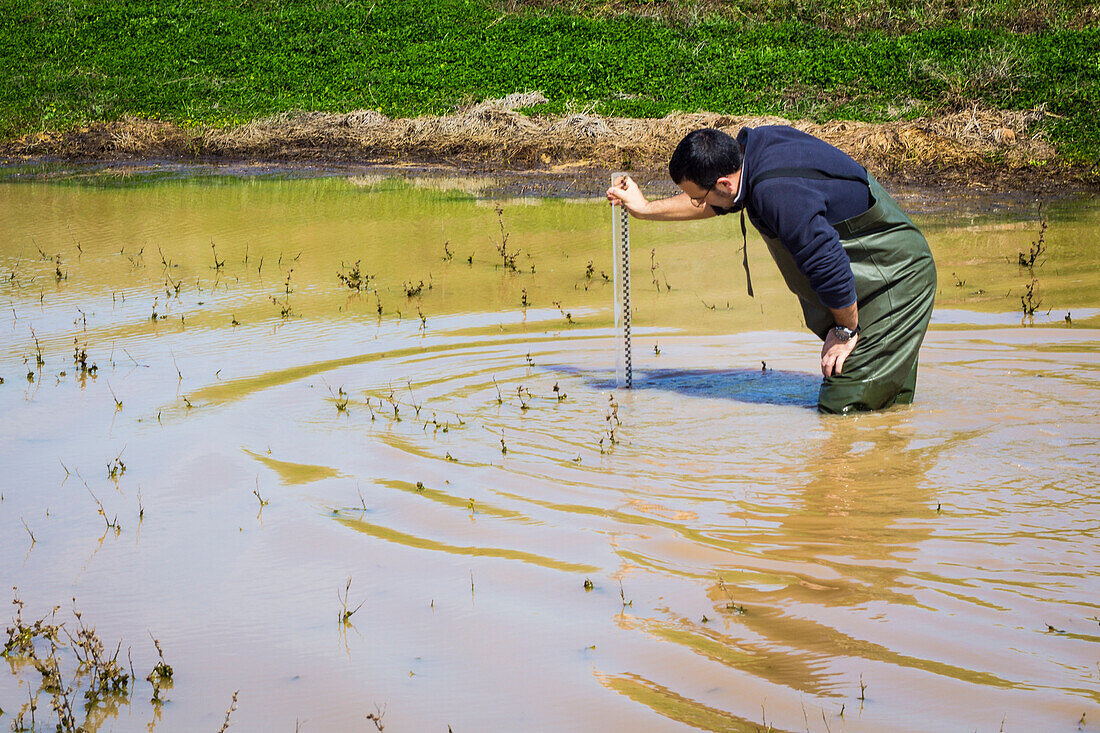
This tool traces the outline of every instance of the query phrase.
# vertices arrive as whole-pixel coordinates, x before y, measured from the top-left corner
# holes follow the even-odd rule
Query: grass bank
[[[670,23],[695,23],[708,20],[723,19],[739,23],[778,23],[794,21],[842,32],[881,30],[894,33],[907,33],[929,28],[953,25],[971,29],[998,28],[1014,32],[1027,33],[1090,27],[1100,22],[1100,4],[1093,0],[959,0],[774,0],[740,0],[736,2],[721,0],[493,0],[495,7],[508,12],[561,13],[605,17],[627,15],[658,18]]]
[[[1100,159],[1100,127],[1094,117],[1100,105],[1100,28],[1078,22],[1048,23],[1041,32],[1021,33],[949,19],[909,33],[886,28],[841,32],[805,21],[767,22],[714,17],[682,22],[628,15],[579,15],[567,8],[512,13],[472,0],[381,0],[377,2],[283,2],[279,0],[212,4],[195,0],[141,2],[0,0],[0,140],[133,116],[166,120],[185,126],[232,126],[290,110],[338,112],[372,108],[392,117],[447,113],[475,101],[527,89],[542,91],[548,100],[523,112],[550,115],[579,111],[619,117],[659,117],[674,111],[712,111],[735,115],[775,115],[818,122],[839,119],[878,122],[935,116],[971,108],[1045,111],[1030,133],[1049,137],[1061,161],[1084,170]]]

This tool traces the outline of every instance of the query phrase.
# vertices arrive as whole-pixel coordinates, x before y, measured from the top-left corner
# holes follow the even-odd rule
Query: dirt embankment
[[[1065,166],[1040,131],[1045,113],[977,109],[938,117],[876,124],[847,121],[816,123],[773,117],[741,117],[712,113],[672,114],[662,118],[609,118],[586,114],[526,117],[515,110],[539,101],[531,92],[481,103],[449,115],[392,119],[372,110],[338,114],[314,112],[285,113],[232,128],[205,127],[186,129],[167,122],[131,119],[63,131],[34,134],[0,145],[0,156],[12,161],[50,158],[111,160],[152,158],[340,162],[371,164],[441,164],[481,171],[543,170],[550,172],[620,169],[653,172],[663,169],[676,143],[691,129],[710,126],[734,133],[744,125],[788,124],[822,138],[852,155],[883,180],[931,185],[1021,189],[1067,184],[1095,186],[1096,171]]]

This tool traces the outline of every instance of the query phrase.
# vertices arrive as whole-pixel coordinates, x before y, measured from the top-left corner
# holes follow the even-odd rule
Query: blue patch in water
[[[632,390],[662,390],[700,398],[723,399],[747,403],[794,406],[816,408],[821,377],[810,373],[775,370],[731,369],[718,370],[704,369],[656,369],[634,371]],[[618,389],[614,375],[589,373],[588,386],[601,391]],[[583,371],[558,364],[553,370],[582,375]]]

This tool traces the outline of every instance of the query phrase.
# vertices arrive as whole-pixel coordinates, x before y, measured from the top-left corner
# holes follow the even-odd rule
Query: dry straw
[[[1043,135],[1034,133],[1046,115],[1042,110],[1010,111],[977,108],[938,117],[880,123],[833,121],[822,124],[778,117],[749,117],[707,113],[673,113],[661,118],[612,118],[581,112],[560,116],[528,116],[516,111],[546,101],[539,92],[525,92],[466,106],[448,115],[390,119],[377,111],[359,110],[347,113],[286,112],[235,127],[184,129],[169,123],[132,118],[59,133],[32,134],[5,146],[7,155],[85,157],[222,157],[236,159],[313,159],[375,163],[437,163],[516,170],[564,165],[597,168],[661,169],[681,136],[698,127],[713,127],[734,132],[744,125],[786,124],[815,135],[851,154],[877,173],[893,173],[932,169],[964,171],[988,167],[991,156],[997,156],[1008,170],[1055,160],[1055,151]]]

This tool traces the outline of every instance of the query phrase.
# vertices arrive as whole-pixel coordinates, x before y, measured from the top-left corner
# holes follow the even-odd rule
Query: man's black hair
[[[723,132],[709,127],[690,132],[677,146],[669,162],[669,173],[674,183],[680,184],[685,178],[704,188],[713,188],[720,177],[729,176],[741,168],[742,156],[740,147],[734,138]]]

